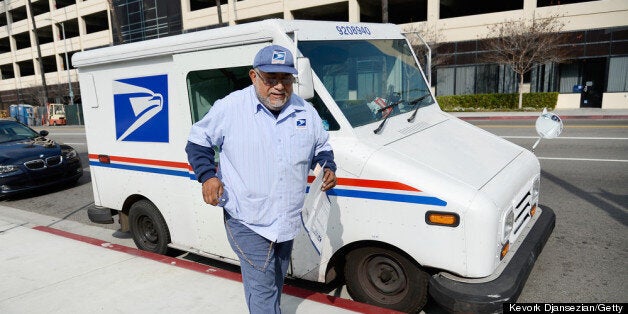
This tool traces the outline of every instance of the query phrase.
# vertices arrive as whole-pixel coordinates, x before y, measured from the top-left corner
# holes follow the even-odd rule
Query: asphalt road
[[[628,120],[574,120],[565,122],[565,130],[559,139],[543,140],[536,149],[542,167],[541,204],[552,208],[557,214],[557,226],[537,261],[518,302],[628,302],[628,294],[628,232]],[[82,128],[70,127],[49,127],[50,138],[75,146],[80,155],[86,172],[76,186],[62,187],[49,191],[40,192],[0,202],[3,205],[93,225],[87,218],[86,210],[93,202],[84,132]],[[486,130],[527,148],[531,148],[536,139],[533,120],[500,120],[496,121],[468,121]],[[430,300],[426,309],[427,313],[440,312]],[[97,226],[117,230],[118,224]]]

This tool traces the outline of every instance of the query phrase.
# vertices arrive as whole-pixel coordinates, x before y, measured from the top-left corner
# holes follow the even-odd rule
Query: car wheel
[[[147,200],[141,200],[134,203],[130,208],[129,216],[130,228],[135,244],[139,249],[160,254],[166,254],[168,250],[168,245],[171,240],[168,227],[163,217],[155,205],[151,202]]]
[[[388,249],[372,247],[364,247],[353,250],[348,254],[344,272],[348,292],[354,300],[383,307],[411,313],[417,312],[427,303],[428,274],[423,271],[416,265],[400,254]]]

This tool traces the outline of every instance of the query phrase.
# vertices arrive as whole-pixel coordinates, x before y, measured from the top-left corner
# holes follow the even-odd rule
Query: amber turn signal
[[[458,226],[460,221],[458,214],[446,212],[442,212],[428,211],[425,217],[426,223],[430,225],[436,225],[454,227]]]
[[[508,252],[509,250],[509,242],[506,242],[503,246],[501,251],[500,260],[502,260]]]

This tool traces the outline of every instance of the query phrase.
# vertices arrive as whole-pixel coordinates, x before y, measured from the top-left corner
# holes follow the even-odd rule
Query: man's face
[[[294,77],[289,73],[265,73],[255,69],[249,71],[249,75],[255,88],[257,96],[262,104],[268,108],[274,110],[278,110],[282,108],[289,99],[293,90]]]

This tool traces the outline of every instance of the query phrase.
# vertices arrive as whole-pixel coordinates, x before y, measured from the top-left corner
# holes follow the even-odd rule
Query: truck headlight
[[[511,232],[513,228],[514,222],[514,214],[512,208],[511,208],[506,215],[505,219],[504,220],[502,232],[502,243],[504,243],[508,241]]]
[[[19,167],[15,165],[0,165],[0,174],[5,174],[17,171],[19,170]]]
[[[540,187],[540,177],[536,177],[534,180],[532,188],[532,197],[534,198],[538,196],[539,195]]]

